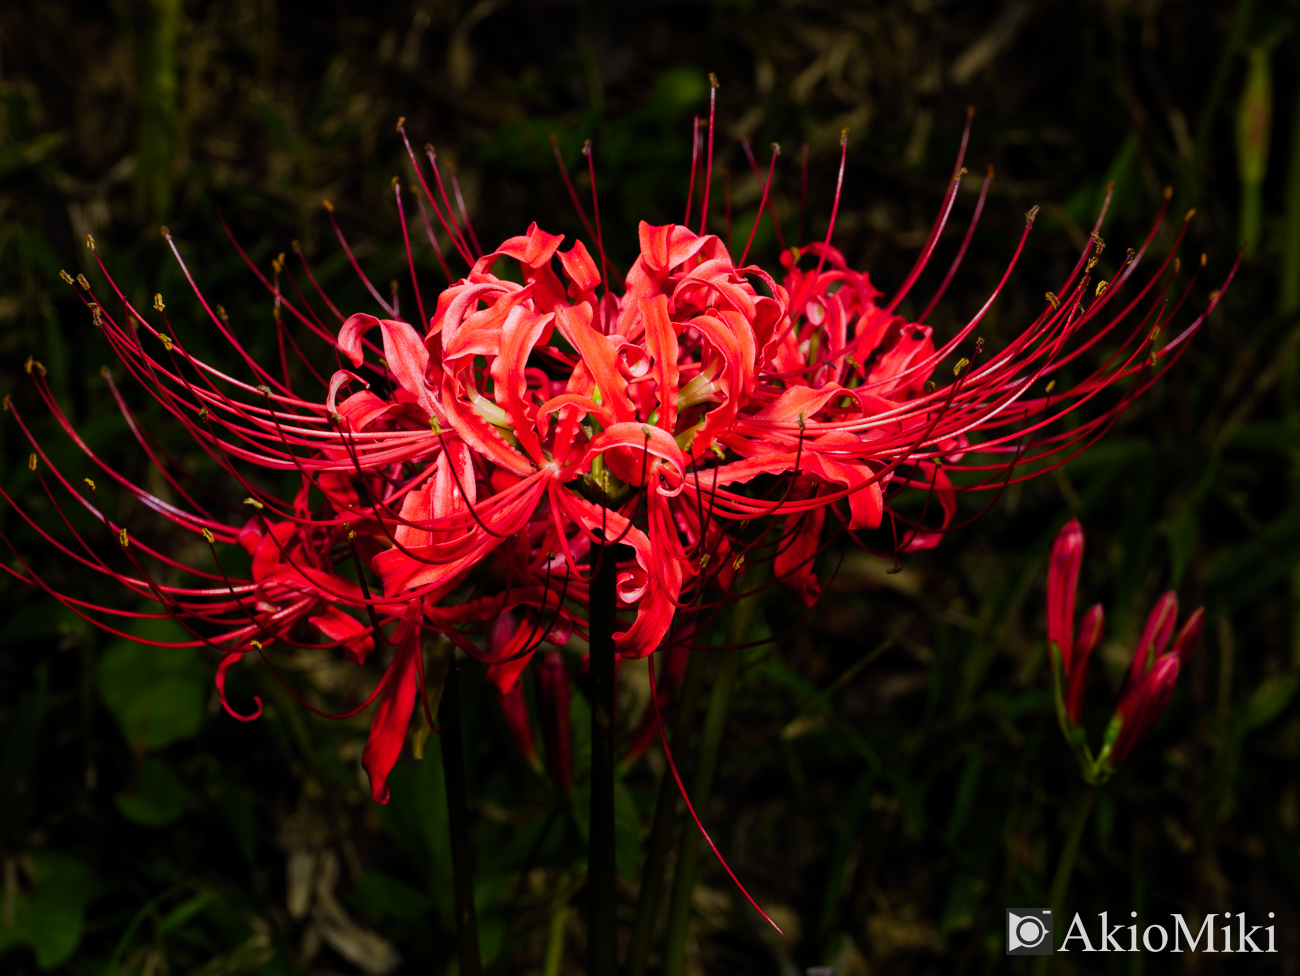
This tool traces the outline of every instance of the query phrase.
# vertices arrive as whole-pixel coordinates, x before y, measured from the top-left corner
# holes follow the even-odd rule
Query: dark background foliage
[[[1043,206],[1028,252],[986,326],[994,344],[1029,322],[1082,245],[1109,181],[1116,193],[1104,230],[1113,257],[1143,239],[1170,183],[1173,228],[1196,206],[1185,255],[1209,257],[1188,303],[1201,308],[1248,238],[1250,250],[1225,300],[1173,374],[1091,453],[1002,497],[982,520],[890,575],[887,563],[848,548],[825,557],[826,601],[804,622],[783,595],[764,604],[761,624],[780,639],[749,657],[730,715],[719,783],[705,820],[741,876],[787,928],[780,939],[743,908],[715,863],[703,864],[689,959],[695,973],[788,973],[826,962],[849,974],[1029,971],[1003,955],[1002,908],[1043,903],[1082,784],[1052,715],[1041,606],[1047,543],[1071,511],[1090,533],[1083,587],[1108,605],[1108,635],[1089,699],[1101,724],[1148,606],[1168,586],[1209,612],[1207,631],[1164,721],[1102,795],[1084,836],[1068,904],[1089,917],[1274,911],[1279,954],[1256,963],[1239,956],[1058,956],[1058,972],[1300,972],[1300,711],[1300,380],[1300,42],[1296,2],[762,2],[664,3],[115,0],[0,5],[0,381],[45,447],[78,478],[85,464],[41,410],[22,368],[35,355],[90,445],[126,473],[147,477],[97,373],[108,352],[58,270],[93,272],[87,232],[128,294],[184,296],[184,281],[156,229],[167,222],[210,299],[224,303],[252,350],[272,350],[271,303],[228,241],[222,217],[261,268],[297,238],[340,308],[371,308],[334,242],[319,201],[331,198],[359,255],[380,282],[405,266],[389,177],[408,174],[394,120],[457,166],[479,237],[493,242],[536,222],[553,231],[581,231],[551,156],[550,133],[575,174],[583,139],[593,139],[605,237],[615,261],[635,255],[635,222],[680,220],[689,170],[691,117],[707,107],[707,71],[719,75],[718,165],[729,173],[736,236],[749,227],[759,195],[737,140],[784,146],[775,204],[789,236],[825,233],[842,127],[852,131],[836,245],[887,289],[903,278],[937,210],[970,103],[977,109],[967,167],[997,172],[973,250],[933,323],[942,335],[976,310],[1004,268],[1028,207]],[[358,768],[366,720],[327,723],[300,709],[261,664],[240,668],[234,693],[265,698],[266,717],[244,726],[218,712],[211,688],[212,660],[199,653],[158,654],[98,632],[8,577],[0,581],[0,969],[97,974],[453,972],[448,856],[438,756],[399,766],[389,807],[372,806]],[[480,907],[493,973],[541,972],[547,939],[566,948],[561,972],[581,972],[580,828],[560,791],[515,755],[494,702],[471,677],[467,694]],[[323,704],[345,707],[374,679],[346,663],[281,657],[276,666]],[[6,504],[0,529],[56,585],[102,603],[123,597],[49,552]],[[22,432],[8,415],[0,425],[0,485],[47,521],[56,518],[28,469]],[[662,762],[653,751],[622,778],[638,818],[647,819]],[[968,175],[945,244],[950,255],[979,188]],[[778,245],[764,229],[755,253],[774,268]],[[621,849],[636,856],[635,818],[626,818]],[[148,520],[124,506],[118,518],[147,532]],[[729,233],[715,188],[712,230]],[[190,348],[220,347],[200,332]]]

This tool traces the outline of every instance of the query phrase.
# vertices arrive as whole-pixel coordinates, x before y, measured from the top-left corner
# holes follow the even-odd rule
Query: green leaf
[[[118,808],[128,819],[145,826],[159,827],[174,823],[182,814],[187,792],[180,780],[164,762],[155,758],[149,758],[143,763],[133,788],[117,794],[115,801]]]
[[[616,779],[614,785],[615,851],[616,871],[628,880],[636,880],[640,849],[642,818],[632,794],[621,779]]]
[[[32,851],[29,856],[35,873],[35,884],[30,892],[18,892],[13,903],[13,927],[0,924],[0,954],[19,946],[28,945],[34,952],[37,964],[42,969],[49,969],[62,963],[72,955],[81,939],[86,904],[90,897],[90,874],[88,869],[75,859],[55,851]]]
[[[1297,680],[1288,674],[1267,679],[1257,687],[1246,702],[1237,719],[1243,732],[1267,725],[1280,715],[1291,701],[1297,690]]]
[[[1199,533],[1199,524],[1194,506],[1188,505],[1177,512],[1172,518],[1169,531],[1169,544],[1171,568],[1171,585],[1176,587],[1181,581],[1195,549]]]
[[[109,646],[98,666],[98,691],[133,748],[154,749],[194,736],[201,725],[210,676],[196,648],[157,647],[119,639]],[[137,635],[150,640],[185,641],[189,635],[170,619],[143,622],[136,630]]]
[[[418,920],[428,912],[430,905],[429,896],[396,878],[380,871],[369,871],[348,891],[347,902],[364,913],[401,920]]]

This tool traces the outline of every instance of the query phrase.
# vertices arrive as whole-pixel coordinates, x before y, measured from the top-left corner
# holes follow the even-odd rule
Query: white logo
[[[1052,933],[1052,918],[1050,909],[1032,908],[1028,909],[1007,909],[1007,955],[1051,955],[1053,950]]]

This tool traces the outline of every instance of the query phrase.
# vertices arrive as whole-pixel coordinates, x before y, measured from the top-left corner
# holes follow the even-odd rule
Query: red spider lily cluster
[[[1001,486],[1031,476],[1084,450],[1180,355],[1205,313],[1162,345],[1156,337],[1187,296],[1169,294],[1178,264],[1172,250],[1144,282],[1134,279],[1165,211],[1140,249],[1128,251],[1109,284],[1095,274],[1104,244],[1095,233],[1068,278],[1021,333],[994,351],[976,333],[998,291],[951,337],[939,342],[925,322],[965,253],[984,203],[988,179],[952,266],[915,322],[897,312],[934,253],[958,195],[961,157],[932,231],[911,273],[890,298],[826,240],[782,253],[780,280],[707,232],[710,150],[698,225],[640,225],[637,257],[621,281],[613,281],[598,218],[588,244],[532,227],[483,254],[461,203],[459,220],[430,149],[433,191],[414,152],[420,219],[445,270],[430,211],[468,270],[426,309],[411,256],[412,320],[370,284],[328,209],[341,244],[381,313],[344,314],[324,295],[301,252],[298,273],[278,258],[269,276],[253,268],[275,298],[279,367],[259,363],[243,348],[221,306],[211,307],[185,267],[201,312],[188,326],[172,322],[159,295],[152,310],[132,306],[95,254],[104,282],[74,281],[121,366],[103,373],[134,437],[167,485],[166,499],[114,471],[83,444],[56,402],[39,364],[28,363],[37,392],[101,478],[180,531],[206,539],[212,558],[193,566],[125,530],[88,477],[58,469],[33,437],[31,463],[61,517],[64,498],[89,512],[117,542],[118,553],[77,535],[55,534],[21,511],[42,538],[83,569],[107,575],[157,608],[146,612],[92,604],[54,589],[22,555],[6,570],[114,634],[141,617],[175,617],[192,635],[184,645],[219,649],[218,690],[235,661],[269,646],[340,652],[360,665],[383,647],[384,675],[350,716],[378,702],[363,760],[379,802],[419,701],[428,721],[439,678],[425,671],[433,638],[479,661],[520,724],[519,675],[541,648],[538,676],[550,709],[562,711],[568,673],[554,649],[589,636],[588,586],[599,559],[617,559],[617,649],[624,659],[676,647],[677,670],[703,617],[737,594],[745,561],[770,560],[776,577],[811,607],[821,592],[814,565],[832,524],[855,538],[877,528],[892,553],[931,547],[957,523],[956,492]],[[128,374],[224,473],[224,484],[201,484],[175,465],[118,390]],[[185,333],[213,327],[231,344],[240,366],[230,373],[188,353]],[[548,722],[547,762],[565,782],[568,733]],[[299,344],[310,333],[329,344],[339,367],[329,375]],[[902,513],[891,502],[905,489],[918,489],[925,502]],[[1087,403],[1086,417],[1066,431],[1056,421]],[[394,185],[408,256],[412,254],[400,186]],[[1020,257],[1033,222],[1032,210],[1006,273]],[[1067,388],[1054,382],[1065,366],[1082,377]],[[313,377],[310,393],[290,381],[293,374]]]
[[[1079,759],[1086,780],[1097,784],[1109,778],[1147,735],[1164,712],[1172,696],[1181,667],[1199,641],[1203,624],[1203,607],[1189,614],[1175,638],[1174,630],[1178,614],[1178,598],[1173,591],[1166,592],[1152,608],[1133,655],[1120,700],[1107,727],[1101,749],[1093,756],[1081,723],[1088,663],[1103,634],[1104,610],[1099,602],[1085,613],[1075,633],[1075,603],[1085,538],[1078,520],[1072,520],[1061,529],[1051,551],[1047,587],[1047,628],[1058,715],[1061,727]]]

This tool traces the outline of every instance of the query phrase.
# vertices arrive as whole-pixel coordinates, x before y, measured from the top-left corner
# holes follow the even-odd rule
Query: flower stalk
[[[745,638],[749,632],[761,590],[756,584],[756,573],[751,571],[741,582],[741,591],[751,591],[735,604],[728,636],[728,648],[718,653],[719,659],[701,738],[691,798],[698,810],[703,811],[708,807],[720,752],[730,699],[743,662]],[[685,953],[693,891],[702,835],[687,824],[681,836],[675,865],[664,950],[663,976],[682,976],[685,970]]]
[[[482,976],[482,967],[477,926],[464,754],[464,742],[460,714],[459,667],[453,662],[448,671],[443,691],[441,712],[442,726],[440,740],[443,752],[443,765],[447,799],[460,970],[462,976]]]
[[[645,976],[649,955],[678,805],[678,794],[673,776],[666,768],[662,775],[634,918],[625,958],[625,976]],[[688,746],[704,678],[705,655],[693,652],[689,657],[682,681],[679,709],[671,740],[673,748],[683,753]]]
[[[591,777],[588,865],[588,976],[614,976],[617,972],[617,942],[615,888],[614,757],[613,726],[615,698],[615,647],[617,562],[615,544],[606,544],[593,548],[594,567],[589,599],[591,706]]]

